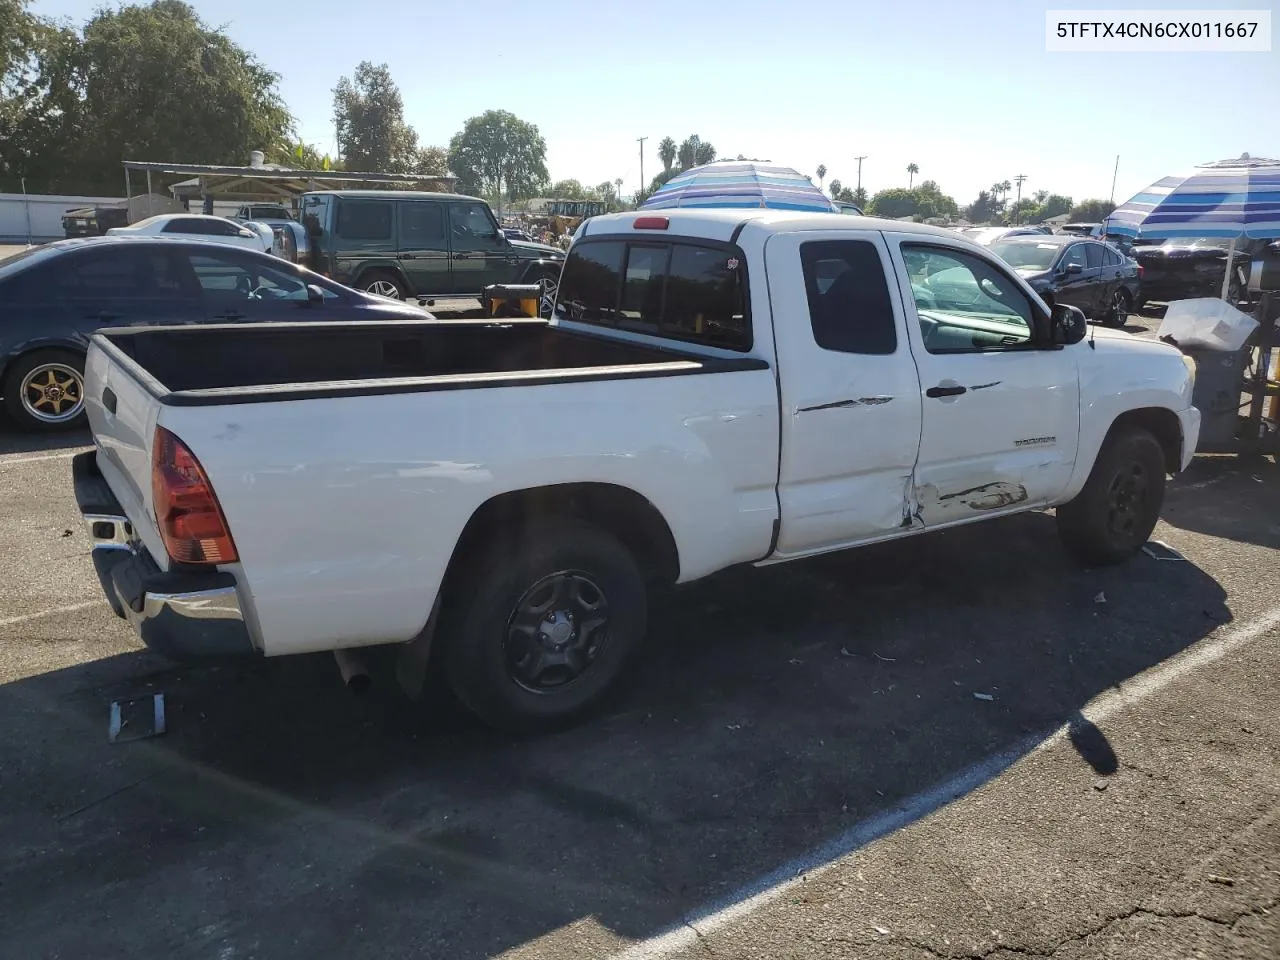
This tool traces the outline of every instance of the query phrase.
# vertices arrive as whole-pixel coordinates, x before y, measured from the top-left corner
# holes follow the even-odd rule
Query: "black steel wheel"
[[[464,705],[493,728],[520,733],[560,727],[587,715],[619,680],[646,631],[646,588],[642,572],[628,549],[607,530],[573,517],[543,518],[516,537],[497,537],[484,545],[461,546],[469,555],[458,559],[446,585],[437,637],[443,648],[446,673],[454,693]]]
[[[1164,497],[1166,468],[1163,449],[1155,436],[1141,427],[1120,427],[1105,441],[1084,487],[1074,500],[1057,508],[1057,523],[1059,534],[1069,552],[1080,562],[1091,565],[1105,565],[1117,563],[1137,553],[1148,540],[1158,520]]]

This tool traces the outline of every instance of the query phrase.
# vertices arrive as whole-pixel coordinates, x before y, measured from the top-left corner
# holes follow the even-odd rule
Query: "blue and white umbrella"
[[[764,208],[839,213],[833,202],[803,175],[791,168],[752,162],[717,162],[694,168],[675,177],[656,191],[641,205],[641,209],[702,208],[711,207]]]
[[[1104,222],[1104,233],[1134,237],[1163,239],[1215,237],[1231,239],[1222,294],[1226,296],[1236,241],[1242,238],[1269,239],[1280,237],[1280,161],[1250,157],[1246,153],[1239,158],[1201,165],[1186,175],[1163,178],[1137,194],[1110,214]]]

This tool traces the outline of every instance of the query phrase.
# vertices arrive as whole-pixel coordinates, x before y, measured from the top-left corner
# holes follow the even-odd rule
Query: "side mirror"
[[[1067,275],[1077,275],[1083,272],[1083,266],[1077,262],[1073,262],[1066,266],[1064,272]]]
[[[325,296],[324,290],[316,284],[308,284],[306,287],[308,305],[315,305],[323,303]]]
[[[1082,311],[1078,308],[1063,304],[1054,304],[1051,315],[1051,342],[1055,345],[1069,346],[1080,342],[1085,337],[1087,330],[1087,321]]]

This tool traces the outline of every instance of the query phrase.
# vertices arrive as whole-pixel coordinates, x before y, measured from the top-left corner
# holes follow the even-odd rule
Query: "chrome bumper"
[[[92,450],[73,459],[73,474],[77,499],[92,541],[91,557],[104,592],[115,613],[129,622],[142,641],[152,650],[176,660],[248,655],[255,652],[240,603],[236,582],[232,574],[215,571],[160,570],[143,545],[136,540],[131,524],[98,471]]]

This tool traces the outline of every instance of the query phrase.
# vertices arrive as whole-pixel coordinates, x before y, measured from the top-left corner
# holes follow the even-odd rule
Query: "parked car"
[[[98,238],[66,240],[33,248],[0,262],[0,397],[11,420],[28,429],[62,429],[83,426],[84,358],[91,332],[103,326],[138,324],[194,324],[222,321],[412,319],[430,318],[420,309],[357,292],[258,251],[168,237],[117,235]]]
[[[693,581],[736,564],[766,565],[1050,506],[1068,550],[1088,564],[1116,563],[1139,552],[1158,519],[1167,474],[1186,469],[1196,448],[1200,418],[1191,402],[1194,367],[1172,346],[1103,329],[1086,345],[1083,314],[1062,303],[1050,310],[1014,270],[988,250],[939,228],[817,213],[707,209],[599,216],[575,241],[565,265],[552,320],[329,325],[320,339],[311,328],[286,324],[107,330],[94,335],[87,364],[87,408],[96,448],[74,461],[75,492],[95,543],[94,562],[109,601],[151,647],[177,657],[238,653],[273,656],[332,649],[346,677],[361,676],[359,647],[398,643],[400,683],[418,690],[428,659],[442,668],[461,701],[494,726],[523,729],[571,720],[602,700],[644,645],[647,599],[656,584]],[[977,302],[939,302],[897,278],[962,271],[983,294]]]
[[[502,232],[509,240],[520,241],[526,243],[534,243],[533,237],[529,233],[524,230],[519,228],[503,227]]]
[[[1137,261],[1126,257],[1110,245],[1068,234],[1008,237],[992,244],[991,250],[1016,270],[1049,305],[1061,303],[1079,308],[1089,318],[1115,328],[1124,327],[1130,312],[1143,296],[1143,270]]]
[[[255,221],[270,224],[295,222],[295,218],[290,208],[282,204],[257,203],[240,205],[232,219],[241,222]]]
[[[967,233],[967,238],[984,246],[989,246],[1003,239],[1016,236],[1043,236],[1048,234],[1045,230],[1032,226],[1022,226],[1020,227],[989,227],[974,229]]]
[[[301,200],[302,219],[311,242],[310,267],[342,283],[372,293],[397,299],[478,298],[487,285],[502,283],[537,284],[541,287],[545,313],[549,313],[564,258],[564,251],[551,246],[512,240],[505,236],[488,204],[483,199],[453,194],[361,190],[305,193]]]
[[[174,236],[227,244],[261,252],[270,251],[274,237],[269,227],[251,223],[239,223],[223,217],[200,214],[163,214],[144,219],[128,226],[114,227],[106,231],[107,236]]]
[[[1220,296],[1227,263],[1228,239],[1213,238],[1160,241],[1134,246],[1133,255],[1144,271],[1144,300],[1167,302],[1183,299]],[[1234,259],[1236,274],[1229,289],[1229,298],[1235,300],[1245,292],[1250,263],[1268,246],[1266,241],[1240,240],[1237,244]]]

